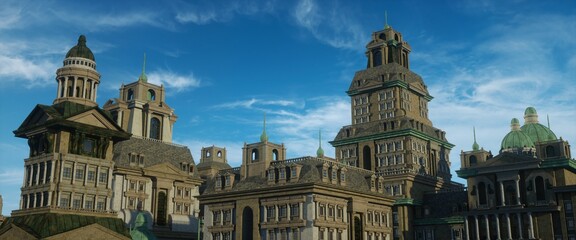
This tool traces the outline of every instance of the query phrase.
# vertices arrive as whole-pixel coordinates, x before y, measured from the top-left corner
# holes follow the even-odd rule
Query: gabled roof
[[[66,101],[51,106],[43,105],[37,105],[14,133],[18,137],[25,137],[25,133],[36,129],[59,126],[82,129],[92,132],[97,132],[101,134],[123,138],[128,138],[130,134],[126,132],[114,122],[108,112],[103,110],[97,106],[88,106],[72,102]],[[95,124],[90,123],[92,120]]]
[[[42,239],[93,224],[97,224],[119,234],[127,237],[131,237],[124,223],[121,219],[112,217],[99,217],[68,214],[45,213],[43,214],[33,214],[7,218],[0,227],[0,235],[9,230],[12,224],[37,237]]]

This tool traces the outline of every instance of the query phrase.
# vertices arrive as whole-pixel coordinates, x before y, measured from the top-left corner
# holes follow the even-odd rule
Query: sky
[[[572,142],[572,152],[576,153],[576,99],[576,0],[540,1],[516,0],[462,0],[350,1],[338,0],[152,1],[39,1],[5,0],[0,3],[0,191],[4,201],[3,216],[18,208],[24,161],[29,156],[26,140],[14,137],[13,133],[37,104],[51,105],[58,91],[54,73],[61,66],[67,51],[76,44],[79,35],[84,34],[96,58],[98,72],[102,75],[97,102],[101,106],[109,99],[118,97],[121,84],[135,82],[141,73],[144,53],[149,82],[164,85],[167,91],[166,101],[178,116],[173,135],[173,142],[188,146],[197,162],[202,147],[214,145],[227,148],[229,165],[240,166],[243,143],[259,142],[265,112],[269,141],[286,144],[288,158],[314,155],[318,146],[318,129],[323,132],[322,146],[328,156],[334,156],[334,149],[329,144],[341,127],[351,123],[350,100],[346,93],[355,72],[366,68],[365,47],[374,31],[384,29],[386,11],[388,24],[401,33],[412,49],[410,56],[411,70],[422,76],[433,98],[429,105],[429,116],[435,127],[444,130],[449,141],[454,144],[450,157],[453,180],[463,182],[454,171],[460,168],[460,151],[471,150],[473,141],[472,128],[476,128],[477,142],[486,149],[498,154],[501,140],[510,130],[509,122],[513,117],[522,120],[525,107],[535,106],[543,125],[549,115],[551,128],[557,136]]]

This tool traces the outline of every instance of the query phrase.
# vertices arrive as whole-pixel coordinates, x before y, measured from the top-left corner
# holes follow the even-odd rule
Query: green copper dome
[[[520,124],[518,119],[514,118],[513,118],[511,122],[511,130],[503,139],[501,143],[501,149],[518,148],[530,147],[532,148],[534,147],[534,143],[531,138],[520,129]]]
[[[77,57],[89,59],[93,61],[95,61],[94,55],[93,54],[91,50],[87,47],[86,42],[86,37],[83,35],[81,35],[78,40],[78,41],[77,45],[71,48],[66,55],[66,58],[73,57]]]
[[[557,138],[555,134],[547,127],[539,123],[538,119],[538,115],[534,107],[528,107],[525,111],[524,120],[525,118],[525,124],[520,129],[527,134],[535,142],[542,142],[552,140],[556,140]]]

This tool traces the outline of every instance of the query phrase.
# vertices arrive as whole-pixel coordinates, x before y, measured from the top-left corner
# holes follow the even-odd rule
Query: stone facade
[[[483,149],[475,142],[472,151],[461,152],[461,160],[462,168],[456,172],[461,177],[467,179],[468,189],[468,198],[467,207],[463,209],[462,214],[466,217],[467,239],[576,239],[575,223],[576,213],[573,209],[576,203],[576,160],[571,158],[570,147],[567,141],[561,138],[557,139],[550,129],[538,123],[535,109],[527,108],[525,116],[525,124],[520,128],[518,120],[514,119],[511,124],[512,130],[504,139],[499,155],[495,156]],[[529,132],[531,128],[540,128],[535,135]],[[528,140],[519,141],[522,134],[528,135]]]

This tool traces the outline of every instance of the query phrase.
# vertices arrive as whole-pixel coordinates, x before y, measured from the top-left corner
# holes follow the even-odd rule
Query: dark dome
[[[73,57],[79,57],[89,59],[93,61],[96,61],[92,52],[86,45],[86,37],[83,35],[81,35],[78,40],[78,44],[70,49],[66,55],[66,58]]]

